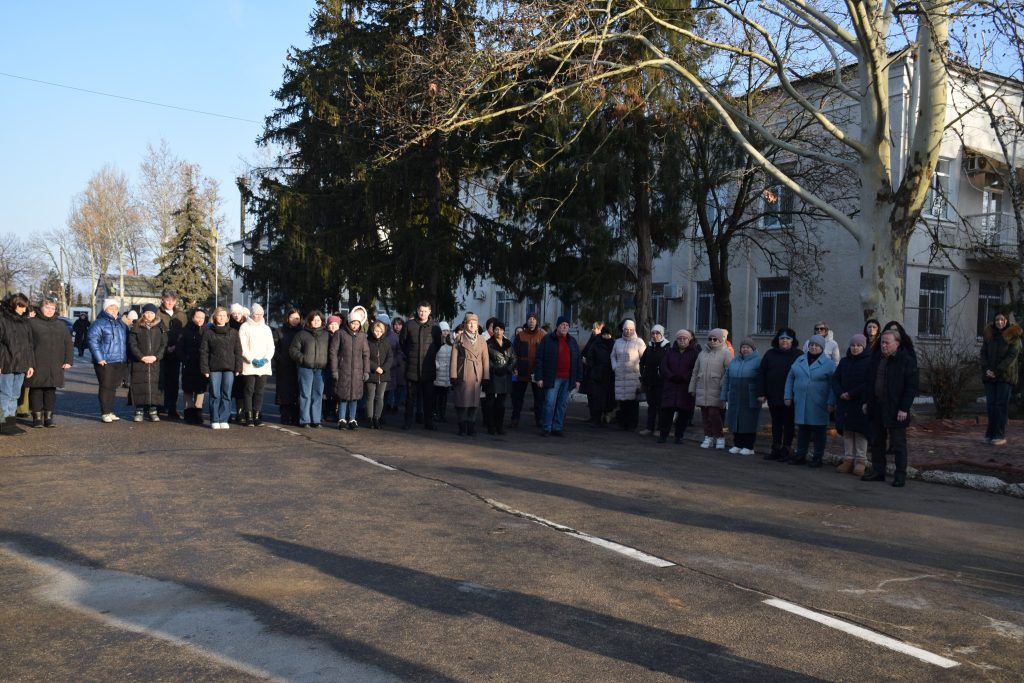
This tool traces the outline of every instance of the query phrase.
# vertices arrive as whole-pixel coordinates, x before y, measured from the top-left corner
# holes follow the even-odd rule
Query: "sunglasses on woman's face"
[[[721,341],[720,338],[714,337],[708,337],[708,341],[711,342],[716,342]]]

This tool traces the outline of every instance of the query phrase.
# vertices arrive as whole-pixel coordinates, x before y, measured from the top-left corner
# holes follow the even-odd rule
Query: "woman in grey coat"
[[[488,345],[479,333],[479,320],[475,313],[467,312],[464,322],[464,330],[456,339],[453,345],[450,368],[450,374],[454,404],[458,415],[459,435],[475,435],[475,413],[480,404],[480,395],[483,382],[490,378]]]

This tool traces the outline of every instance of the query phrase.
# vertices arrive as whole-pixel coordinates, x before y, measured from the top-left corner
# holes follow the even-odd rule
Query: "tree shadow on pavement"
[[[575,648],[692,681],[810,681],[818,679],[733,655],[723,646],[663,629],[610,616],[590,610],[514,591],[498,590],[467,590],[465,582],[373,560],[349,556],[265,536],[242,534],[243,538],[286,560],[302,563],[341,580],[402,601],[414,607],[449,616],[479,615],[527,633],[556,641]]]
[[[344,637],[315,622],[279,608],[267,602],[199,582],[155,575],[146,578],[177,584],[193,590],[214,601],[249,612],[268,630],[289,636],[316,640],[343,656],[381,669],[406,680],[427,681],[442,683],[454,683],[454,679],[432,669],[396,656],[366,643]],[[57,561],[95,570],[114,569],[63,544],[35,534],[0,529],[0,546],[9,545],[37,559]]]
[[[923,565],[951,572],[961,571],[963,567],[968,566],[1015,574],[1019,573],[1019,564],[1013,559],[1004,560],[925,547],[914,543],[912,538],[903,539],[905,543],[898,545],[849,536],[844,537],[750,518],[739,518],[700,510],[668,507],[661,501],[640,500],[602,491],[549,481],[498,473],[480,469],[449,467],[444,470],[454,474],[487,480],[514,489],[575,501],[595,508],[660,520],[676,524],[727,532],[751,534],[840,551]]]

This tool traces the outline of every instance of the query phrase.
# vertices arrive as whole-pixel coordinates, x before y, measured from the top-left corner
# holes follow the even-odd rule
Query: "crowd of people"
[[[404,430],[418,424],[429,431],[448,421],[448,403],[453,403],[458,435],[475,436],[478,412],[488,434],[505,434],[507,399],[511,404],[510,428],[520,427],[527,390],[533,393],[533,422],[543,437],[562,437],[572,391],[586,393],[591,426],[601,428],[614,422],[625,432],[639,428],[641,403],[648,405],[643,433],[680,444],[699,407],[704,449],[726,449],[725,429],[732,435],[730,453],[753,456],[765,405],[769,409],[771,441],[764,459],[821,468],[830,424],[842,434],[844,456],[837,470],[871,481],[885,481],[888,454],[895,462],[894,487],[906,484],[907,430],[920,381],[913,339],[898,321],[869,320],[842,351],[828,325],[820,321],[802,347],[793,328],[780,328],[762,356],[753,338],[743,338],[737,351],[724,328],[711,329],[702,345],[690,330],[680,329],[669,342],[661,325],[654,325],[649,342],[639,338],[634,320],[596,324],[582,350],[562,316],[549,334],[534,312],[509,336],[504,321],[491,317],[482,328],[477,314],[469,312],[455,329],[433,318],[430,303],[422,301],[408,320],[355,307],[345,315],[289,309],[280,328],[270,328],[261,305],[181,312],[174,290],[164,290],[160,302],[122,316],[118,300],[108,297],[92,324],[82,316],[69,331],[50,300],[34,308],[22,293],[6,298],[0,320],[0,434],[18,434],[17,408],[24,392],[33,427],[54,428],[56,389],[64,385],[64,373],[88,348],[97,380],[101,421],[119,421],[114,404],[118,387],[126,384],[134,421],[159,421],[162,416],[200,425],[208,408],[211,429],[263,425],[263,400],[268,378],[275,377],[274,397],[283,424],[315,429],[332,420],[339,429],[382,428],[389,414],[401,415]],[[979,357],[988,410],[987,443],[1005,445],[1010,394],[1018,376],[1022,330],[999,312],[986,330]],[[179,393],[183,394],[183,415],[178,413]]]

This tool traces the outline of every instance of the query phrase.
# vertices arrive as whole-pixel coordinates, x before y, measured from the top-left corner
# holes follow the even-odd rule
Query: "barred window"
[[[652,324],[659,324],[663,326],[667,326],[667,314],[668,302],[665,296],[665,287],[666,283],[657,283],[652,285],[651,308]]]
[[[1002,283],[987,281],[981,281],[979,288],[979,296],[977,326],[977,333],[979,337],[983,335],[984,330],[988,324],[990,324],[995,314],[1003,302],[1003,287]]]
[[[715,311],[715,298],[714,289],[711,281],[702,281],[697,283],[695,326],[697,332],[706,332],[714,328],[717,323]]]
[[[926,202],[926,215],[942,219],[948,218],[948,209],[950,186],[950,159],[940,159],[937,163],[936,169],[932,178],[928,196]]]
[[[516,301],[507,291],[497,291],[495,298],[495,309],[494,316],[504,323],[507,327],[511,325],[513,329],[517,323],[511,319]]]
[[[949,276],[926,273],[921,273],[920,279],[918,335],[922,337],[946,337],[946,330],[948,289]]]
[[[774,335],[779,328],[789,325],[788,317],[789,311],[790,287],[790,278],[763,278],[758,280],[758,334],[767,335]]]

